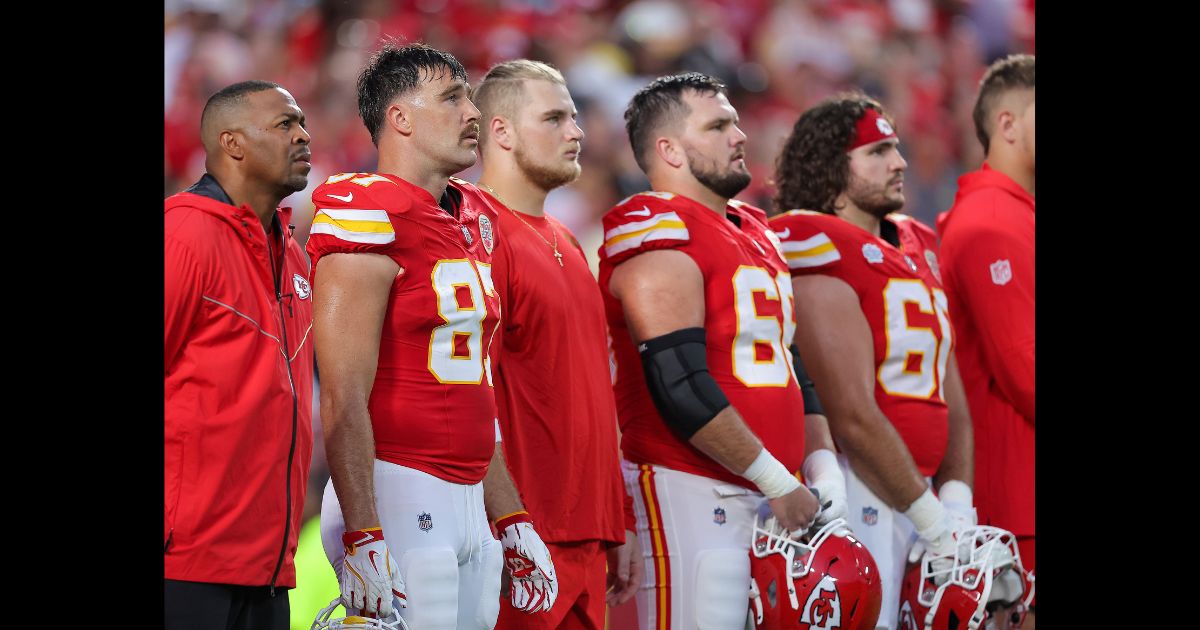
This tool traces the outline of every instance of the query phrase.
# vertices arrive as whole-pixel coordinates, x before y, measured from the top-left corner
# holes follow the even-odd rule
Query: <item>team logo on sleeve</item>
[[[940,273],[940,269],[936,254],[931,249],[926,249],[924,252],[924,257],[931,271],[937,280],[941,283],[942,279]]]
[[[863,255],[869,263],[883,263],[884,257],[882,250],[876,245],[872,243],[863,244],[862,251]]]
[[[300,299],[306,299],[310,296],[311,290],[310,284],[304,277],[299,274],[294,274],[293,279],[293,284],[296,296]]]
[[[430,514],[426,512],[423,512],[418,515],[418,528],[422,531],[427,531],[431,530],[433,526],[432,522],[432,518]]]
[[[834,579],[826,574],[813,590],[804,605],[804,611],[800,620],[802,624],[808,624],[809,629],[831,630],[842,626],[840,597]]]
[[[478,218],[480,237],[485,249],[488,254],[492,253],[494,246],[494,238],[492,225],[490,220],[486,215],[480,214]]]
[[[1011,266],[1009,260],[1005,259],[1000,259],[990,265],[991,278],[994,284],[1002,286],[1008,283],[1012,278]]]

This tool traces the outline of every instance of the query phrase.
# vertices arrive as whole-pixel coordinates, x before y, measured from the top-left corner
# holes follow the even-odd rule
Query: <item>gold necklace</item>
[[[551,225],[552,234],[554,238],[553,244],[545,238],[537,230],[522,217],[520,213],[514,210],[509,203],[502,198],[493,188],[485,184],[481,185],[517,218],[524,224],[548,246],[552,247],[553,253],[557,260],[560,267],[564,267],[563,258],[557,247],[557,233]]]

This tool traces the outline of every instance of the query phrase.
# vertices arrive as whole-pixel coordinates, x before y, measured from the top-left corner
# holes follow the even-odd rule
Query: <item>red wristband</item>
[[[502,517],[494,521],[494,526],[498,532],[502,532],[507,526],[518,523],[527,522],[532,523],[531,517],[527,511],[522,510]]]
[[[345,548],[346,552],[352,554],[356,548],[373,542],[385,540],[381,527],[377,527],[345,532],[342,536],[342,541]]]

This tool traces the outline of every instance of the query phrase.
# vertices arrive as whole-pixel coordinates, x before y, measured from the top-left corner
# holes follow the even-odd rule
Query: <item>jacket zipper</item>
[[[277,302],[280,317],[284,356],[293,402],[291,439],[285,476],[286,494],[285,528],[280,553],[269,586],[269,596],[274,598],[276,581],[281,570],[290,536],[290,526],[292,503],[291,483],[290,483],[295,449],[298,418],[298,403],[293,374],[291,370],[291,359],[288,355],[290,348],[287,341],[286,322],[283,312],[283,297],[281,293],[281,279],[286,267],[286,239],[283,235],[281,225],[281,261],[278,274],[275,273],[275,263],[272,249],[268,243],[268,254],[271,264]]]

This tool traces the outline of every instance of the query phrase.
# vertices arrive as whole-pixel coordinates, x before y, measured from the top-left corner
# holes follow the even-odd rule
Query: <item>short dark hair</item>
[[[232,105],[245,103],[247,95],[253,93],[271,89],[284,89],[279,85],[272,82],[260,80],[249,80],[230,85],[218,91],[209,98],[203,109],[201,117],[201,126],[203,130],[204,123],[215,111]]]
[[[435,80],[448,70],[453,78],[468,81],[468,75],[461,63],[451,54],[420,43],[401,45],[394,41],[388,41],[370,60],[358,77],[357,85],[359,113],[372,138],[373,143],[378,145],[380,130],[383,126],[385,112],[394,99],[414,89],[424,80]]]
[[[685,89],[705,94],[728,94],[726,86],[714,77],[697,72],[688,72],[658,78],[637,92],[631,100],[624,114],[628,136],[635,159],[642,170],[647,171],[646,153],[650,150],[655,132],[665,121],[682,119],[691,113],[682,96]]]
[[[798,118],[776,162],[775,180],[778,188],[774,201],[775,213],[793,209],[803,209],[833,214],[836,199],[848,187],[850,158],[847,149],[855,139],[857,124],[868,108],[873,109],[895,126],[893,122],[885,113],[879,102],[860,92],[837,94],[805,112]]]
[[[1002,95],[1010,90],[1023,89],[1033,90],[1035,86],[1035,57],[1027,54],[1013,54],[998,60],[990,66],[981,80],[979,92],[973,111],[973,118],[976,135],[982,146],[985,154],[990,150],[990,130],[988,126],[996,105]]]

